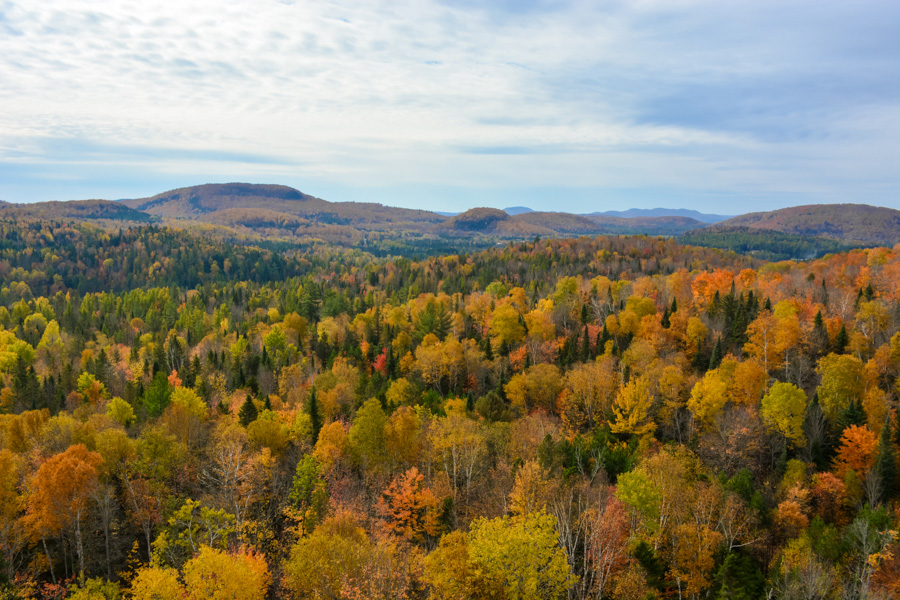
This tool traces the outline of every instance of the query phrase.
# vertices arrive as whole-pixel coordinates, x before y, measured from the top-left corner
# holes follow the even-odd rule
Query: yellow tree
[[[12,580],[15,575],[15,556],[25,543],[24,537],[21,528],[21,514],[25,504],[19,489],[24,463],[23,459],[19,456],[7,449],[1,449],[0,454],[0,547],[2,551],[8,580]]]
[[[550,409],[562,389],[562,375],[560,369],[554,365],[546,364],[538,364],[528,368],[524,373],[519,373],[513,376],[504,388],[506,394],[512,405],[520,408],[521,412],[525,413],[534,408]]]
[[[727,401],[727,386],[716,369],[706,373],[702,379],[696,383],[692,390],[687,406],[697,420],[706,427],[712,424],[715,419],[720,413]]]
[[[167,568],[151,565],[139,569],[131,585],[131,599],[136,600],[179,600],[186,599],[186,593],[178,578],[178,570],[171,568]]]
[[[517,310],[508,304],[502,304],[495,309],[491,318],[490,327],[490,332],[499,345],[505,345],[510,346],[515,344],[522,340],[525,334],[525,329],[520,320],[520,315]]]
[[[344,585],[359,582],[373,554],[372,542],[351,514],[339,513],[318,526],[311,535],[298,540],[284,564],[284,586],[299,598],[343,598],[341,592]]]
[[[488,597],[492,594],[512,600],[541,600],[560,597],[575,583],[576,577],[570,572],[566,552],[558,543],[554,517],[544,512],[540,512],[518,517],[501,517],[489,520],[480,518],[473,522],[468,537],[468,549],[479,589]]]
[[[650,417],[650,413],[653,403],[653,397],[650,384],[643,376],[632,380],[621,389],[617,395],[613,410],[615,417],[614,421],[610,424],[610,428],[613,433],[625,433],[639,436],[651,433],[656,430],[656,425]]]
[[[763,420],[770,429],[780,433],[795,447],[802,447],[806,442],[803,430],[803,424],[806,416],[807,400],[806,394],[794,385],[789,383],[778,382],[773,385],[762,399],[760,413]]]
[[[244,549],[230,553],[202,545],[198,554],[184,565],[184,580],[189,600],[264,600],[267,596],[270,577],[268,567],[263,556],[255,552]]]
[[[822,379],[817,391],[824,414],[831,422],[835,422],[843,411],[847,409],[852,401],[861,401],[865,388],[864,365],[857,357],[848,355],[838,355],[832,353],[820,359],[817,368],[817,372]]]
[[[431,597],[441,600],[468,600],[476,596],[475,568],[470,559],[467,539],[465,533],[458,531],[454,531],[442,537],[437,548],[425,558],[424,566],[423,579],[431,588]]]
[[[449,411],[448,416],[434,420],[429,433],[429,438],[434,455],[434,460],[444,469],[455,497],[461,484],[468,493],[475,475],[482,466],[488,452],[487,437],[482,426],[458,411]]]

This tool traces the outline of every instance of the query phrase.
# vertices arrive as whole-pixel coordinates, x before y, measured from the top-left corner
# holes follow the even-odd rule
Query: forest
[[[522,241],[453,253],[443,245],[398,256],[389,248],[343,249],[327,245],[235,244],[202,231],[152,223],[120,228],[74,221],[0,221],[0,599],[137,599],[566,599],[657,600],[886,599],[900,597],[898,374],[900,370],[900,247],[849,250],[802,262],[772,262],[656,236],[606,236]]]

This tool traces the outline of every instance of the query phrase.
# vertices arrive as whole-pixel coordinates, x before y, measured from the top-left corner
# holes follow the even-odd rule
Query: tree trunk
[[[83,584],[84,580],[84,570],[83,547],[80,523],[81,512],[79,509],[76,513],[76,528],[75,532],[76,536],[76,551],[78,556],[79,566],[79,571],[78,575],[80,584]]]
[[[56,584],[56,579],[53,567],[53,562],[50,555],[49,550],[48,550],[45,537],[42,534],[41,539],[42,543],[48,562],[51,574],[51,578],[54,584]]]

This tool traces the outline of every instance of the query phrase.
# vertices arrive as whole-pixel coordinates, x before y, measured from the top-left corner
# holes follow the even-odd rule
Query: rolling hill
[[[743,227],[772,230],[797,235],[827,238],[852,244],[873,246],[877,245],[892,246],[900,242],[900,211],[888,208],[859,204],[830,204],[828,205],[809,205],[793,207],[767,212],[748,213],[716,224],[722,227]]]
[[[447,219],[443,215],[427,211],[390,207],[375,203],[331,202],[308,195],[287,186],[239,183],[208,184],[172,190],[149,198],[122,200],[122,204],[158,217],[194,220],[229,225],[243,225],[247,223],[271,221],[272,212],[305,219],[312,225],[349,225],[362,230],[381,230],[387,225],[395,227],[437,224]]]
[[[441,225],[439,229],[448,232],[473,233],[505,237],[528,236],[538,235],[542,236],[643,234],[652,235],[678,235],[690,230],[701,228],[705,225],[698,221],[684,217],[663,217],[625,218],[598,216],[587,216],[556,212],[528,212],[511,215],[504,211],[491,208],[475,208],[453,217]]]
[[[113,201],[103,200],[77,200],[73,201],[55,201],[31,203],[10,203],[0,201],[0,218],[18,219],[27,221],[42,220],[97,220],[128,221],[142,223],[157,220],[153,216]]]

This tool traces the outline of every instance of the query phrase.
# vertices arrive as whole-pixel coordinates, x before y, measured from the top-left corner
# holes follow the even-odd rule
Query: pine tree
[[[841,328],[838,333],[835,339],[833,349],[835,353],[841,354],[849,343],[849,336],[846,330],[846,327],[842,324]]]
[[[318,440],[319,435],[322,425],[317,398],[316,388],[312,385],[310,392],[307,408],[308,413],[310,417],[311,431],[312,439],[314,443]]]
[[[257,409],[250,395],[248,394],[239,411],[239,421],[242,426],[246,427],[251,423],[257,419],[258,415]]]
[[[719,336],[710,356],[709,365],[709,370],[717,369],[722,360],[723,356],[723,352],[721,338]]]
[[[882,483],[882,497],[885,499],[890,499],[894,497],[897,491],[897,461],[896,451],[893,444],[894,432],[894,426],[892,414],[888,413],[887,418],[885,422],[879,439],[878,454],[875,466],[876,473],[879,475]]]
[[[667,330],[670,326],[670,314],[668,306],[665,309],[661,319],[661,326]]]
[[[866,422],[866,416],[862,404],[855,399],[851,399],[849,405],[840,416],[839,421],[842,430],[852,425],[863,426]]]
[[[758,565],[749,557],[739,554],[731,553],[725,559],[717,573],[716,578],[719,588],[714,600],[755,600],[764,596],[765,579]]]
[[[819,355],[827,348],[829,341],[829,336],[825,327],[823,318],[820,309],[814,319],[814,325],[811,339],[817,355]]]

